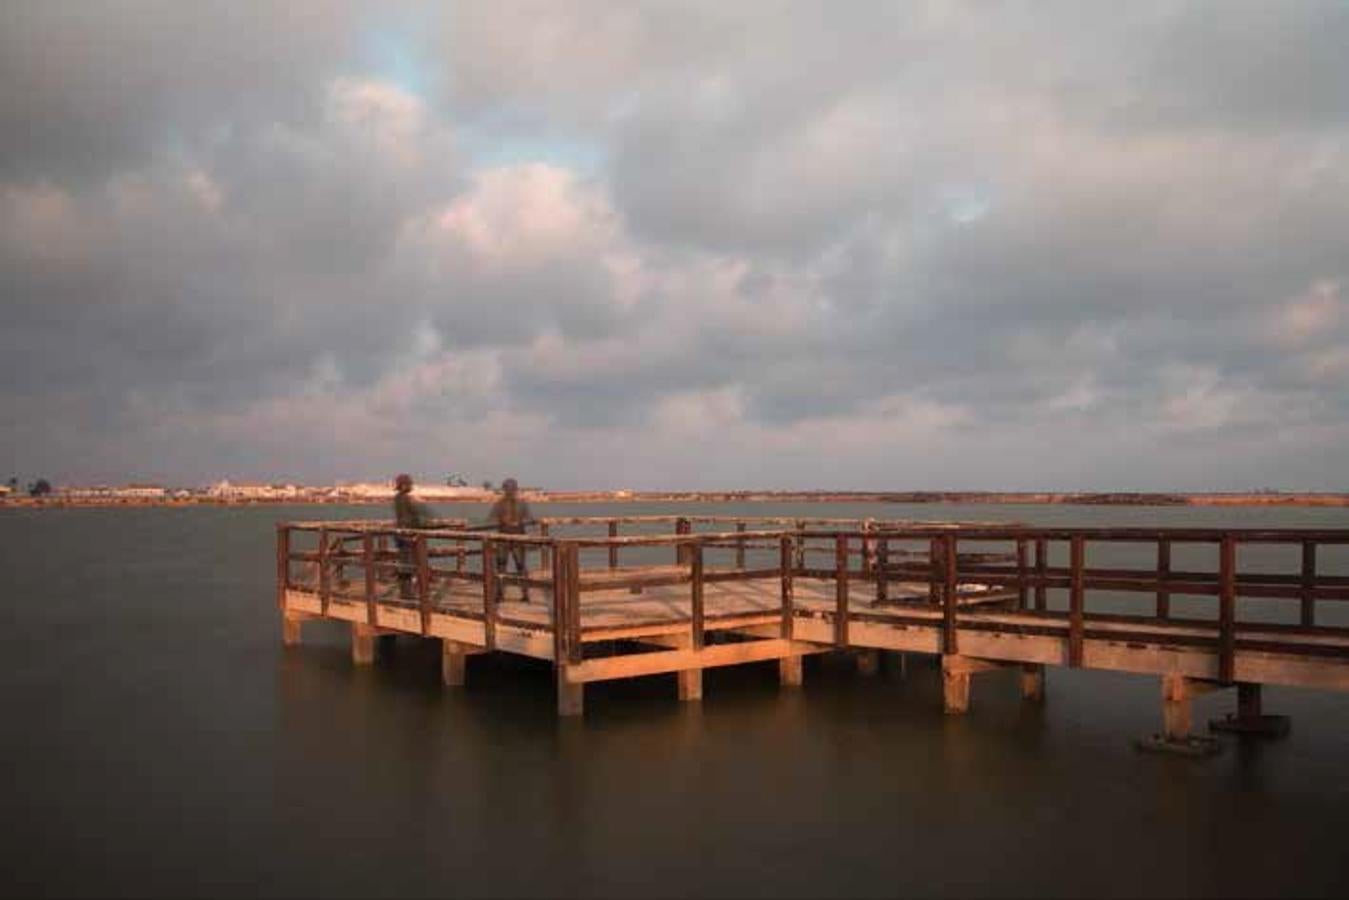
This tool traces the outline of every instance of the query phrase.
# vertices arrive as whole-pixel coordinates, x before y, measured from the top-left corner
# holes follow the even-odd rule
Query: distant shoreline
[[[871,503],[918,504],[1041,505],[1138,506],[1268,506],[1349,507],[1349,493],[1248,493],[1004,492],[963,491],[951,492],[720,491],[534,491],[524,493],[525,499],[540,503],[632,503],[655,502],[686,503]],[[321,506],[387,505],[392,498],[345,498],[223,499],[207,497],[177,498],[68,498],[52,496],[38,498],[24,497],[0,498],[0,508],[54,508],[242,506],[275,506],[288,505]],[[488,502],[497,495],[485,493],[478,497],[427,500],[436,506]]]

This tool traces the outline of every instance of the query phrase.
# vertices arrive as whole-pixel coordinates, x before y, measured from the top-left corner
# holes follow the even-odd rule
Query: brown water
[[[923,664],[861,680],[845,658],[811,657],[802,692],[780,692],[772,664],[709,671],[702,705],[679,704],[671,676],[591,686],[583,722],[557,720],[548,665],[511,657],[474,658],[464,691],[440,687],[438,647],[407,637],[370,670],[351,667],[345,630],[328,622],[307,626],[303,648],[282,650],[274,601],[274,520],[383,514],[383,509],[310,508],[0,511],[3,655],[0,808],[6,828],[0,887],[5,895],[659,896],[1102,895],[1340,895],[1346,886],[1345,830],[1349,823],[1349,695],[1267,688],[1266,707],[1293,716],[1293,736],[1274,743],[1227,743],[1224,755],[1206,762],[1136,754],[1129,741],[1159,724],[1156,678],[1052,669],[1044,708],[1021,704],[1010,676],[981,676],[966,717],[942,715],[938,671]],[[716,512],[1024,520],[1038,523],[1349,527],[1346,511],[840,505],[718,507]],[[1219,692],[1198,701],[1196,721],[1226,711],[1233,700]],[[624,505],[618,513],[690,511],[690,507]]]

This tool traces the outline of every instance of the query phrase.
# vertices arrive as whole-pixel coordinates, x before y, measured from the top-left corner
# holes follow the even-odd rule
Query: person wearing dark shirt
[[[396,527],[400,529],[416,529],[432,527],[437,523],[427,506],[412,497],[413,481],[409,474],[399,474],[395,480],[394,510]],[[412,538],[399,535],[395,539],[399,557],[398,576],[400,595],[401,599],[414,599],[413,584],[413,573],[416,567],[415,552],[415,542]]]
[[[518,496],[518,486],[515,478],[509,478],[502,482],[503,496],[497,500],[489,512],[488,521],[500,534],[525,534],[527,525],[533,522],[532,512],[527,502]],[[498,542],[496,549],[496,566],[498,572],[506,572],[507,553],[514,562],[517,574],[527,576],[526,555],[526,545],[512,542]],[[522,585],[522,602],[529,602],[528,585]],[[500,602],[504,595],[502,586],[498,582],[497,597]]]

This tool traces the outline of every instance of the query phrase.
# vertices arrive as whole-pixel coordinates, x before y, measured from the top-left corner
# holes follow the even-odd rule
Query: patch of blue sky
[[[569,169],[583,176],[594,176],[604,168],[608,160],[607,148],[600,142],[577,136],[554,134],[503,134],[499,132],[470,129],[460,133],[460,145],[465,150],[475,167],[492,167],[532,163],[544,163]]]
[[[368,26],[362,30],[358,47],[360,62],[365,70],[415,96],[428,100],[440,88],[440,68],[430,62],[420,39],[416,36],[422,31],[417,22],[406,21],[384,22]]]

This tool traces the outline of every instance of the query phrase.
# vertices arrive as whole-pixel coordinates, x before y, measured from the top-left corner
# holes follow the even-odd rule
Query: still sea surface
[[[1349,885],[1349,694],[1267,687],[1266,709],[1293,717],[1291,737],[1262,744],[1224,739],[1225,753],[1209,762],[1138,754],[1130,740],[1160,726],[1157,678],[1050,668],[1044,707],[1021,703],[1013,672],[980,676],[966,717],[943,716],[939,670],[915,657],[873,679],[859,678],[847,657],[808,657],[804,691],[779,691],[774,663],[708,671],[702,704],[679,704],[671,675],[590,686],[583,721],[557,719],[550,666],[510,656],[474,657],[465,690],[441,688],[438,643],[400,637],[372,668],[352,667],[347,630],[334,623],[307,624],[301,648],[283,649],[274,592],[274,521],[385,516],[382,507],[243,507],[239,508],[0,510],[0,714],[1,895],[610,896],[1343,896]],[[1037,524],[1349,528],[1349,510],[841,504],[538,506],[539,514],[729,514],[1019,521]],[[1196,723],[1232,708],[1231,691],[1198,699]],[[441,505],[440,513],[481,519],[486,507]]]

